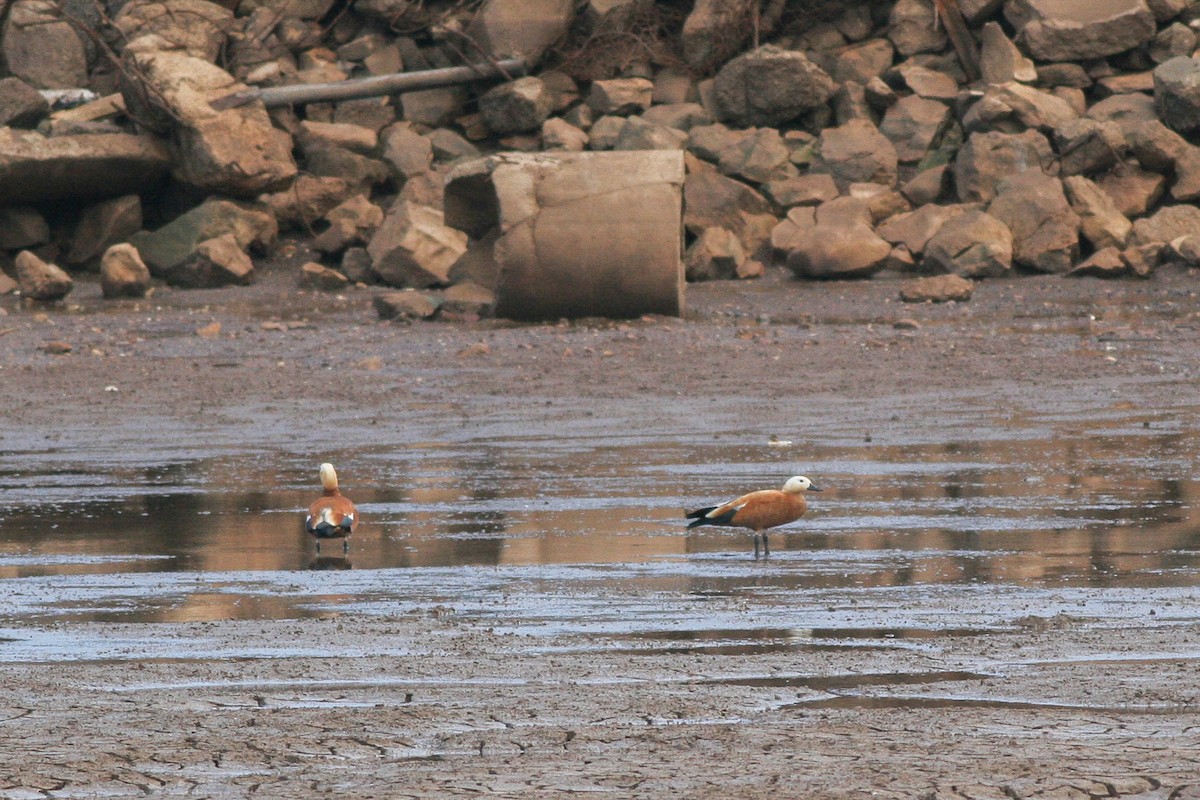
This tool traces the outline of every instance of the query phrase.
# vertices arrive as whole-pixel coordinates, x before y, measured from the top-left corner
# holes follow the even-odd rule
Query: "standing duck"
[[[323,496],[311,504],[305,522],[306,531],[316,539],[318,553],[322,539],[339,538],[343,539],[343,552],[348,551],[349,547],[348,538],[356,527],[359,521],[356,508],[352,501],[339,492],[337,474],[332,464],[323,462],[318,469],[323,489]]]
[[[751,529],[754,533],[755,558],[759,558],[760,536],[764,555],[769,555],[769,545],[766,530],[795,521],[805,513],[807,506],[803,493],[807,491],[822,491],[806,477],[796,476],[787,480],[781,490],[762,490],[749,493],[722,505],[702,508],[688,513],[685,517],[694,521],[687,525],[689,529],[706,525],[743,527]]]

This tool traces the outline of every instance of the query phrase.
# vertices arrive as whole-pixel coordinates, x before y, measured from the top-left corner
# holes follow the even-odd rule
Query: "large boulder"
[[[880,132],[893,143],[900,163],[910,164],[920,162],[940,138],[950,121],[950,110],[944,103],[914,94],[900,99],[887,110],[879,128]]]
[[[1130,220],[1120,212],[1113,200],[1097,184],[1083,176],[1075,175],[1064,178],[1063,188],[1072,209],[1080,219],[1080,232],[1096,250],[1112,247],[1119,248],[1124,247],[1132,227]]]
[[[496,59],[522,57],[533,63],[537,62],[544,51],[565,35],[573,18],[574,0],[487,0],[474,15],[466,31],[472,42]],[[394,14],[385,17],[394,18]]]
[[[221,53],[234,26],[234,14],[228,8],[208,0],[131,0],[120,8],[113,22],[126,40],[149,34],[156,34],[171,42],[174,46],[182,48],[189,54],[209,62],[215,62]]]
[[[120,133],[75,135],[47,137],[33,131],[21,131],[0,127],[0,196],[5,204],[50,203],[67,199],[82,201],[146,191],[158,187],[166,177],[171,163],[168,149],[155,136]]]
[[[1200,208],[1187,204],[1164,206],[1151,216],[1139,219],[1134,222],[1131,236],[1128,243],[1131,247],[1154,246],[1163,246],[1179,238],[1195,234],[1200,228]]]
[[[787,266],[799,277],[818,279],[839,279],[868,277],[882,269],[893,247],[872,230],[870,226],[861,222],[837,221],[826,224],[819,222],[811,228],[801,233],[787,257]]]
[[[1054,164],[1054,152],[1045,136],[1036,131],[1030,130],[1015,134],[992,131],[973,133],[958,152],[955,168],[955,183],[960,200],[964,202],[989,201],[995,197],[997,185],[1004,179],[1029,170],[1048,173]]]
[[[278,237],[278,225],[273,215],[262,207],[249,206],[222,199],[211,199],[152,232],[142,231],[129,238],[156,277],[166,277],[173,268],[191,256],[201,242],[216,238],[227,233],[232,234],[239,249],[265,251]]]
[[[298,172],[291,155],[292,139],[287,133],[274,127],[261,101],[253,101],[219,111],[209,102],[247,88],[224,70],[184,51],[153,50],[147,36],[128,46],[149,87],[126,86],[124,94],[126,104],[138,119],[157,121],[169,132],[176,179],[199,188],[235,196],[251,196],[285,186]]]
[[[777,221],[769,203],[762,195],[742,182],[721,175],[714,169],[689,169],[683,187],[683,223],[688,232],[698,237],[707,228],[718,227],[728,229],[736,234],[748,256],[754,256],[769,239]]]
[[[1200,130],[1200,59],[1188,57],[1175,57],[1161,64],[1153,71],[1155,105],[1162,122],[1172,129],[1185,134]]]
[[[0,126],[8,126],[20,128],[33,128],[49,114],[49,103],[35,88],[20,78],[10,76],[0,79]]]
[[[1027,171],[1002,182],[996,198],[988,206],[988,213],[1005,224],[1012,233],[1014,261],[1023,266],[1045,273],[1064,273],[1074,266],[1079,254],[1079,237],[1080,220],[1068,203],[1060,179],[1037,172]]]
[[[35,208],[24,206],[0,206],[0,250],[16,250],[34,247],[47,243],[50,239],[50,227],[44,216]]]
[[[66,89],[85,87],[88,82],[87,57],[83,42],[73,26],[62,17],[58,4],[52,0],[17,0],[8,8],[0,42],[0,54],[9,74],[17,77],[36,87],[44,89]]]
[[[231,284],[249,285],[253,279],[253,263],[232,233],[227,233],[198,243],[194,252],[167,272],[166,279],[170,284],[184,288],[213,288]]]
[[[684,22],[681,37],[681,46],[684,58],[688,66],[698,73],[707,73],[739,52],[749,37],[751,20],[751,6],[741,0],[696,0]]]
[[[1013,252],[1012,234],[1004,223],[982,210],[970,209],[952,218],[940,227],[927,243],[921,265],[926,271],[951,273],[970,278],[997,277],[1011,273]]]
[[[1144,0],[1010,0],[1005,5],[1004,14],[1017,32],[1016,41],[1034,59],[1040,61],[1070,61],[1102,58],[1128,50],[1151,41],[1158,32],[1154,17]]]
[[[450,269],[467,252],[467,234],[446,225],[443,211],[401,200],[388,210],[383,222],[375,232],[367,246],[375,273],[382,282],[394,286],[423,288],[449,282]]]
[[[845,191],[852,183],[876,183],[886,186],[894,186],[897,180],[899,161],[896,148],[870,121],[859,119],[835,128],[827,128],[821,132],[817,148],[817,157],[810,170],[815,173],[832,175],[840,190]]]
[[[824,105],[834,94],[836,86],[828,74],[799,51],[784,50],[772,45],[766,45],[731,60],[718,72],[713,85],[713,98],[720,118],[742,127],[780,125]]]

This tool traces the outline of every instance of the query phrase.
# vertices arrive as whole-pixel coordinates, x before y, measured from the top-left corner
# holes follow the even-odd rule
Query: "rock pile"
[[[394,318],[486,310],[497,271],[489,253],[498,231],[473,222],[448,227],[442,208],[444,178],[457,163],[501,150],[682,150],[686,161],[683,262],[690,280],[754,277],[775,260],[806,279],[862,278],[884,269],[981,279],[1015,272],[1144,276],[1166,262],[1200,264],[1200,82],[1200,3],[1195,0],[877,0],[862,2],[698,0],[685,12],[643,0],[488,0],[481,5],[393,0],[134,0],[91,8],[39,0],[12,0],[0,36],[0,263],[28,297],[53,301],[72,289],[67,269],[103,269],[105,297],[143,294],[151,276],[185,288],[252,281],[254,256],[269,252],[282,231],[310,232],[319,260],[296,268],[299,286],[318,291],[365,283],[419,291],[380,295],[379,314]],[[250,89],[311,84],[449,66],[480,49],[493,59],[522,57],[533,67],[526,77],[270,108]],[[59,107],[77,89],[90,89],[89,103]],[[461,284],[451,299],[436,292]]]

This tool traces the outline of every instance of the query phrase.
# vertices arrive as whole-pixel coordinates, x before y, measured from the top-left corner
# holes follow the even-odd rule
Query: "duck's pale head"
[[[798,494],[805,491],[822,491],[813,484],[809,478],[802,476],[795,476],[787,480],[783,487],[783,492],[791,494]]]
[[[322,463],[319,469],[319,473],[322,486],[325,491],[333,491],[338,489],[338,481],[336,472],[332,464],[328,463]]]

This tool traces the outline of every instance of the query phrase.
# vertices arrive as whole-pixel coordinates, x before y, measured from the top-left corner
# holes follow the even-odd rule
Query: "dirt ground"
[[[1185,590],[1119,624],[1083,609],[1031,607],[1024,623],[987,637],[962,637],[926,648],[786,649],[742,654],[601,648],[581,634],[547,640],[505,627],[503,607],[487,615],[460,613],[453,603],[413,604],[384,615],[333,615],[317,621],[227,621],[149,625],[88,623],[41,627],[37,632],[124,642],[112,658],[68,661],[0,660],[0,797],[544,797],[568,795],[727,797],[1200,798],[1200,598]],[[898,302],[898,279],[822,284],[797,282],[775,272],[760,282],[689,286],[687,318],[512,325],[501,321],[386,323],[376,320],[367,288],[336,296],[298,292],[289,273],[268,269],[254,287],[189,292],[161,289],[144,301],[102,302],[96,282],[84,279],[65,307],[45,309],[0,299],[0,448],[16,459],[53,449],[102,457],[152,446],[166,452],[236,440],[300,451],[411,439],[445,418],[478,416],[541,433],[601,416],[607,424],[652,425],[667,418],[698,429],[732,416],[757,426],[813,415],[859,417],[863,428],[887,428],[890,407],[919,404],[930,428],[951,423],[963,392],[991,395],[998,409],[1098,394],[1138,405],[1177,404],[1200,385],[1200,273],[1168,270],[1140,283],[1036,277],[982,282],[969,304],[911,306]],[[744,598],[696,593],[666,598],[682,616],[744,613]],[[635,582],[613,590],[614,605],[663,598],[660,589]],[[138,637],[179,643],[180,658],[138,658]],[[249,642],[289,656],[227,658],[221,644]],[[835,593],[770,601],[836,609],[854,601]],[[71,345],[66,356],[44,352],[52,341]],[[865,700],[852,690],[870,683],[881,690]],[[934,612],[939,599],[914,597]]]

